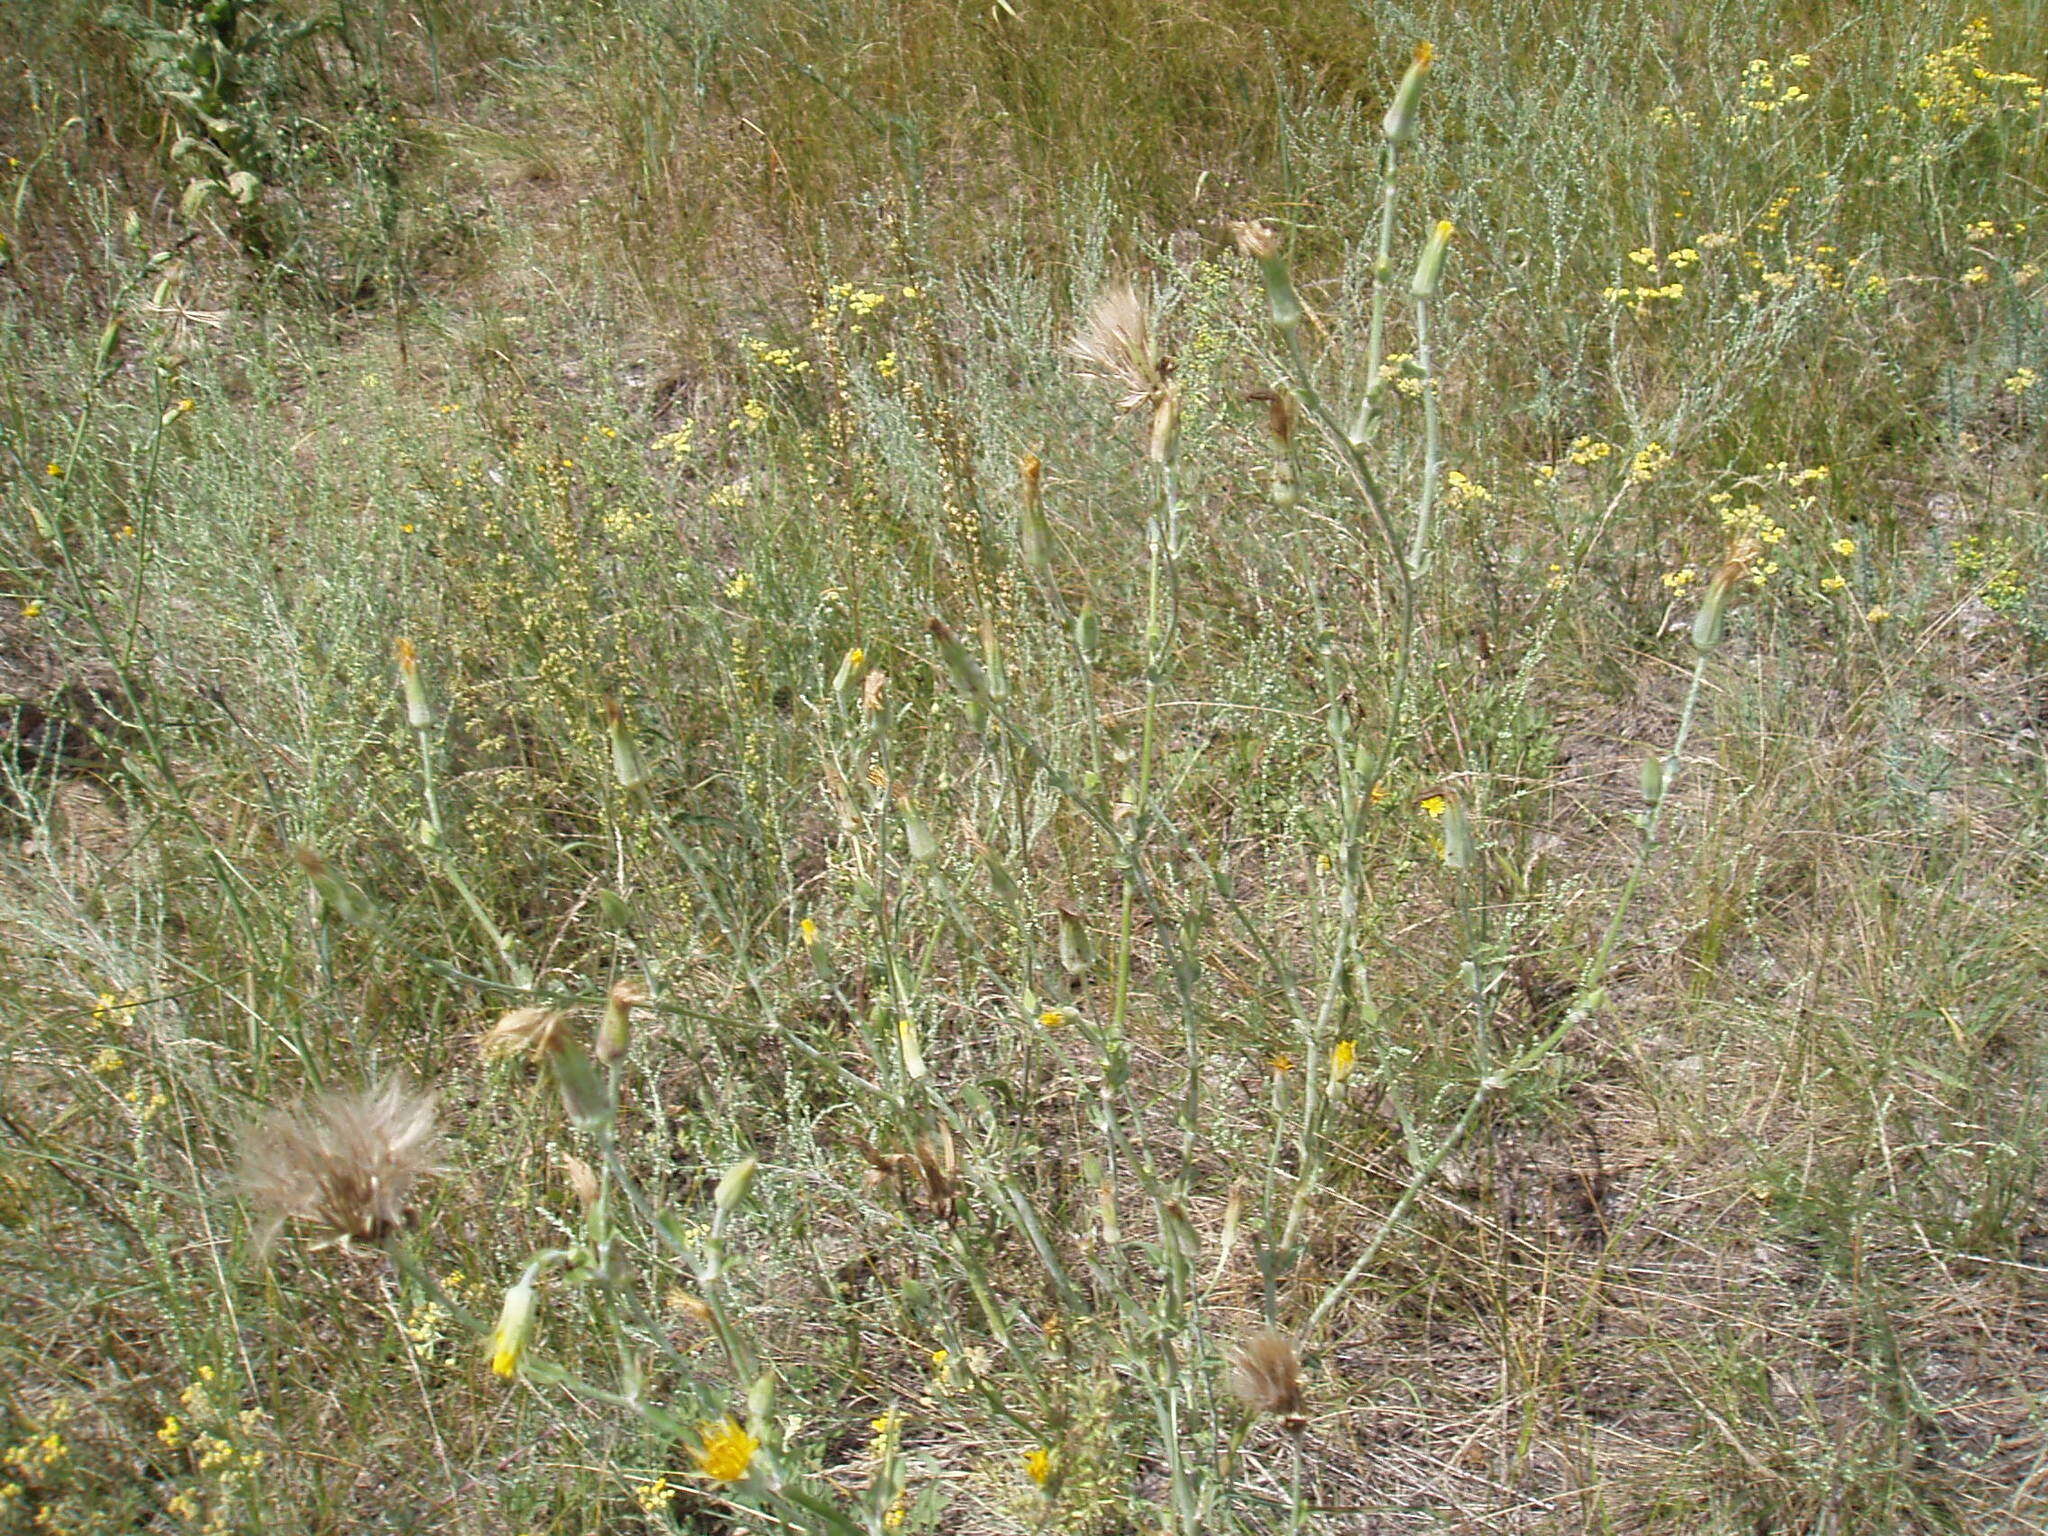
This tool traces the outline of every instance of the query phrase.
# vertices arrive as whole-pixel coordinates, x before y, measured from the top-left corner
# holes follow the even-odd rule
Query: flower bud
[[[1170,384],[1159,393],[1154,407],[1148,444],[1148,458],[1153,462],[1170,465],[1177,461],[1179,449],[1180,399],[1178,390]]]
[[[1442,820],[1443,852],[1444,863],[1449,867],[1462,870],[1472,866],[1474,854],[1474,843],[1469,819],[1461,800],[1456,794],[1448,794]]]
[[[1020,460],[1020,501],[1019,530],[1024,564],[1034,575],[1042,577],[1049,573],[1052,557],[1052,535],[1042,507],[1042,464],[1035,455],[1026,454]]]
[[[616,1112],[610,1086],[600,1078],[591,1060],[579,1043],[564,1033],[551,1044],[547,1058],[568,1117],[577,1128],[593,1132],[609,1124]]]
[[[615,779],[621,789],[632,790],[644,785],[651,777],[651,770],[626,722],[617,700],[606,700],[605,711]]]
[[[1073,622],[1074,643],[1083,661],[1092,666],[1099,655],[1100,639],[1100,623],[1092,605],[1084,605]]]
[[[866,658],[863,647],[855,646],[846,650],[832,684],[833,693],[844,704],[851,700],[853,688],[865,669]]]
[[[1402,78],[1383,120],[1383,135],[1390,142],[1398,144],[1413,140],[1418,126],[1417,109],[1422,88],[1433,59],[1433,46],[1425,41],[1417,47],[1410,66]]]
[[[917,1024],[912,1018],[900,1017],[896,1024],[899,1050],[906,1074],[913,1081],[923,1079],[929,1071],[922,1055]]]
[[[597,1061],[609,1067],[625,1057],[630,1047],[631,1037],[631,1009],[648,1001],[647,990],[635,980],[620,980],[609,989],[593,1050]]]
[[[1456,228],[1450,220],[1440,220],[1435,225],[1418,261],[1410,287],[1411,295],[1419,299],[1435,298],[1439,288],[1449,242]]]
[[[490,1338],[491,1368],[496,1375],[509,1378],[515,1375],[535,1329],[536,1319],[536,1269],[530,1265],[518,1281],[506,1292],[498,1321]]]
[[[425,729],[435,723],[419,668],[416,650],[412,642],[404,637],[398,637],[394,643],[398,673],[407,710],[408,725],[414,729]]]
[[[906,797],[900,804],[900,811],[904,826],[909,856],[918,865],[930,865],[938,860],[940,848],[927,822]]]
[[[1640,786],[1643,797],[1650,805],[1655,805],[1662,799],[1665,786],[1664,762],[1660,757],[1652,756],[1643,761],[1640,772]]]
[[[935,617],[929,621],[928,629],[939,648],[942,660],[956,689],[972,702],[985,704],[990,696],[989,682],[980,664],[943,620]]]
[[[1270,226],[1256,221],[1232,221],[1230,228],[1240,252],[1254,260],[1259,266],[1272,320],[1282,331],[1292,331],[1300,322],[1304,311],[1292,285],[1278,233]]]
[[[758,1159],[748,1157],[733,1165],[722,1175],[714,1194],[714,1206],[718,1212],[729,1214],[746,1200],[758,1171]]]

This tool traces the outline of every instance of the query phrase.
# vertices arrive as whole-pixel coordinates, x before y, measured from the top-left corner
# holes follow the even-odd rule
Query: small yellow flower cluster
[[[1757,221],[1757,227],[1765,232],[1776,230],[1801,190],[1800,185],[1794,184],[1787,187],[1768,205]]]
[[[1049,1448],[1039,1447],[1027,1452],[1023,1459],[1025,1473],[1034,1484],[1042,1489],[1046,1487],[1052,1477],[1054,1465],[1053,1453]]]
[[[1684,297],[1685,287],[1682,281],[1675,280],[1659,285],[1611,286],[1602,290],[1602,298],[1610,302],[1626,303],[1638,314],[1648,313],[1651,305],[1659,301],[1674,302]]]
[[[743,599],[754,590],[756,583],[751,574],[741,570],[731,577],[724,586],[724,594],[728,599],[736,601]]]
[[[1425,391],[1425,381],[1413,355],[1405,351],[1387,354],[1374,378],[1372,389],[1376,393],[1390,386],[1399,394],[1412,398],[1421,396]]]
[[[2016,221],[2003,227],[1993,220],[1980,219],[1972,221],[1965,226],[1965,234],[1968,239],[1980,242],[1988,242],[1996,239],[2017,237],[2025,234],[2029,227],[2027,221]]]
[[[827,292],[823,313],[828,317],[844,314],[860,319],[868,318],[890,301],[888,293],[863,288],[855,284],[842,282],[834,285]],[[918,296],[917,289],[906,287],[901,290],[901,296],[907,300]]]
[[[693,452],[695,445],[695,422],[685,418],[674,430],[655,439],[651,445],[654,450],[669,452],[679,459]]]
[[[1810,99],[1810,93],[1796,83],[1788,80],[1780,89],[1779,69],[1789,76],[1811,67],[1811,55],[1796,52],[1780,67],[1764,59],[1752,59],[1745,66],[1740,90],[1743,107],[1750,113],[1761,115],[1776,111],[1782,106]],[[1741,121],[1739,113],[1734,120]]]
[[[1494,499],[1492,492],[1485,486],[1471,479],[1460,471],[1452,470],[1445,475],[1447,501],[1454,506],[1490,504]]]
[[[635,1501],[643,1512],[651,1517],[659,1517],[665,1512],[673,1499],[675,1491],[670,1487],[665,1476],[659,1476],[652,1481],[639,1484],[634,1490]]]
[[[2006,391],[2014,395],[2024,394],[2036,387],[2039,382],[2039,375],[2033,368],[2022,366],[2002,381]]]
[[[1660,443],[1654,440],[1646,444],[1632,457],[1627,477],[1630,484],[1646,484],[1657,478],[1672,462],[1672,454]]]
[[[2045,90],[2038,77],[2018,72],[1994,72],[1984,65],[1984,52],[1992,34],[1988,19],[1980,16],[1966,25],[1961,42],[1923,56],[1920,83],[1912,98],[1920,111],[1939,124],[1962,126],[1984,121],[2003,112],[2019,112],[2041,105]]]
[[[1659,105],[1651,109],[1649,116],[1651,121],[1665,127],[1678,128],[1693,128],[1699,125],[1699,116],[1696,112],[1685,109],[1675,109],[1667,105]]]
[[[1661,579],[1664,586],[1674,593],[1683,591],[1697,580],[1697,572],[1691,568],[1682,568],[1664,573]]]
[[[801,357],[794,349],[773,347],[758,338],[742,338],[740,345],[754,360],[764,366],[791,376],[796,376],[809,371],[811,366],[808,360]]]
[[[766,403],[756,398],[747,398],[741,405],[740,414],[727,423],[731,430],[757,431],[769,418],[770,410]]]
[[[1615,452],[1613,444],[1589,435],[1583,435],[1574,439],[1569,446],[1567,456],[1570,463],[1576,466],[1589,466],[1609,457]]]

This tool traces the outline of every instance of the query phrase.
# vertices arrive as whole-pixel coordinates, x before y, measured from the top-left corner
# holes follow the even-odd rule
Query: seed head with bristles
[[[289,1109],[274,1111],[251,1126],[242,1137],[237,1185],[261,1214],[257,1246],[266,1250],[288,1223],[301,1223],[319,1235],[319,1246],[380,1242],[402,1229],[410,1215],[408,1201],[419,1180],[438,1169],[439,1146],[433,1097],[415,1093],[395,1077],[366,1089],[329,1093]]]
[[[1098,380],[1119,391],[1117,408],[1128,411],[1153,402],[1166,390],[1170,362],[1161,354],[1153,330],[1149,300],[1127,281],[1104,290],[1065,349],[1083,375]]]
[[[1256,1413],[1273,1415],[1287,1431],[1298,1434],[1306,1425],[1305,1401],[1299,1354],[1293,1342],[1275,1330],[1263,1329],[1244,1339],[1233,1356],[1229,1383],[1231,1392]]]

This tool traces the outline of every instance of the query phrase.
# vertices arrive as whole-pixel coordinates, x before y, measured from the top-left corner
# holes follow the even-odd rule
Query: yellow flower
[[[2015,395],[2024,393],[2034,388],[2039,381],[2039,376],[2033,368],[2021,367],[2002,381],[2006,390]]]
[[[802,943],[807,947],[814,947],[818,941],[819,934],[817,925],[812,918],[806,917],[800,921],[799,929]]]
[[[1856,551],[1856,545],[1854,541],[1845,537],[1835,541],[1831,547],[1836,554],[1845,558],[1853,556]]]
[[[45,474],[51,478],[62,478],[65,474],[65,468],[54,460],[45,465]]]
[[[1432,794],[1420,800],[1418,808],[1427,815],[1440,818],[1445,814],[1448,802],[1442,795]]]
[[[1292,1071],[1295,1065],[1293,1059],[1285,1053],[1276,1053],[1269,1060],[1269,1067],[1275,1075],[1283,1075]]]
[[[700,1444],[691,1451],[699,1474],[716,1482],[729,1483],[741,1481],[748,1475],[759,1441],[729,1417],[719,1421],[705,1421],[699,1425]]]
[[[1820,586],[1822,591],[1831,593],[1843,590],[1847,584],[1846,579],[1838,575],[1831,575],[1821,579]]]
[[[641,1509],[650,1516],[658,1516],[666,1509],[673,1497],[673,1491],[669,1486],[665,1476],[659,1476],[652,1482],[640,1484],[635,1490],[635,1499]]]
[[[1038,1017],[1039,1024],[1044,1028],[1051,1029],[1062,1027],[1070,1021],[1071,1015],[1069,1010],[1057,1008],[1048,1008],[1041,1011]]]
[[[1881,605],[1876,605],[1867,610],[1864,616],[1866,621],[1875,624],[1890,619],[1892,615],[1888,609]]]
[[[182,1443],[184,1431],[180,1420],[174,1415],[167,1415],[157,1433],[157,1437],[166,1447],[175,1448]]]
[[[24,618],[32,619],[38,617],[43,610],[43,605],[40,600],[31,599],[21,604],[21,613]]]
[[[1332,1049],[1330,1061],[1330,1078],[1332,1085],[1341,1085],[1352,1075],[1356,1064],[1356,1045],[1354,1040],[1347,1039],[1336,1042]]]
[[[1050,1449],[1039,1447],[1027,1452],[1024,1458],[1024,1470],[1033,1483],[1043,1488],[1051,1477],[1053,1457]]]
[[[498,1322],[491,1337],[491,1369],[496,1375],[509,1378],[515,1374],[533,1334],[536,1318],[535,1276],[531,1267],[506,1293]]]

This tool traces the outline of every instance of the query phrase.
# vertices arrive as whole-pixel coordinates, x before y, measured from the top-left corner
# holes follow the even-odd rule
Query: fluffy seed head
[[[409,1214],[408,1199],[419,1180],[439,1167],[433,1098],[413,1092],[395,1077],[363,1090],[329,1093],[292,1108],[272,1112],[251,1126],[243,1135],[237,1184],[261,1214],[258,1248],[267,1249],[287,1223],[300,1222],[320,1235],[320,1245],[381,1241],[401,1229]]]
[[[1084,375],[1098,380],[1118,390],[1118,409],[1132,410],[1151,401],[1165,388],[1170,365],[1160,352],[1153,333],[1149,301],[1127,281],[1104,290],[1066,349]]]
[[[1264,1328],[1244,1339],[1233,1356],[1229,1390],[1256,1413],[1273,1415],[1288,1431],[1297,1433],[1306,1425],[1305,1402],[1299,1354],[1292,1341],[1275,1331]]]

